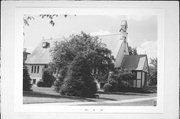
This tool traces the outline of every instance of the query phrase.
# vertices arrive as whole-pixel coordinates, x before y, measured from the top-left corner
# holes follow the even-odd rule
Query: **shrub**
[[[89,97],[94,97],[97,90],[97,86],[95,82],[94,81],[93,77],[91,75],[91,69],[89,68],[89,64],[86,56],[82,54],[81,55],[77,55],[72,62],[69,67],[68,70],[67,76],[63,84],[60,89],[60,94],[65,95],[72,96]]]
[[[44,69],[42,77],[43,82],[43,86],[46,87],[51,87],[53,84],[55,80],[55,76],[54,78],[53,73],[51,70],[52,69],[47,68],[45,69]]]
[[[111,84],[107,83],[106,83],[103,87],[104,92],[112,92],[113,90],[113,86]]]
[[[37,82],[37,86],[39,87],[43,87],[44,85],[43,81],[41,80]]]
[[[23,91],[30,91],[32,86],[31,81],[32,80],[29,75],[28,70],[26,66],[23,66]]]
[[[118,89],[117,90],[119,91],[128,90],[128,88],[132,89],[130,87],[134,86],[133,85],[133,80],[135,79],[135,75],[131,72],[127,72],[123,71],[124,72],[119,72],[117,76],[118,83],[117,87]]]

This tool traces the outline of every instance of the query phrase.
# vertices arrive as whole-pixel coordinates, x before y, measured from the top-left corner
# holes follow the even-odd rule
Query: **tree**
[[[151,60],[150,63],[152,65],[149,66],[150,72],[150,85],[157,85],[157,58],[152,58],[154,59],[149,59]]]
[[[132,48],[131,46],[128,46],[129,55],[138,55],[137,50],[136,48]]]
[[[53,84],[55,80],[55,76],[54,78],[52,69],[48,68],[47,68],[45,69],[44,69],[42,77],[43,85],[45,87],[51,87]]]
[[[29,75],[28,70],[26,66],[23,66],[23,91],[30,91],[32,86],[31,81],[31,79]]]
[[[81,53],[83,54],[78,54],[74,59],[70,65],[68,69],[68,74],[65,81],[64,82],[60,89],[60,94],[63,95],[73,96],[88,97],[94,97],[97,90],[97,86],[91,74],[91,69],[89,65],[89,61],[88,58],[89,58],[88,54],[87,54]]]
[[[82,34],[76,35],[71,35],[68,39],[70,40],[65,39],[65,40],[60,42],[56,42],[56,46],[51,49],[52,59],[53,62],[56,68],[57,70],[58,68],[58,72],[64,69],[68,69],[67,68],[71,63],[77,55],[82,54],[88,54],[89,66],[91,70],[95,69],[97,71],[102,73],[106,73],[110,70],[114,68],[113,60],[114,60],[113,56],[111,56],[111,51],[104,46],[106,45],[100,42],[98,37],[93,37],[83,32],[80,33]]]
[[[55,14],[40,14],[39,17],[43,19],[45,18],[49,19],[49,21],[50,25],[54,26],[55,24],[54,18],[58,17],[59,16],[61,15]],[[35,20],[35,17],[30,15],[24,15],[23,22],[24,20],[24,25],[27,26],[31,25],[30,24],[30,21],[33,20]],[[62,16],[64,16],[66,18],[70,15],[65,14],[63,15]],[[75,14],[74,16],[76,16]]]

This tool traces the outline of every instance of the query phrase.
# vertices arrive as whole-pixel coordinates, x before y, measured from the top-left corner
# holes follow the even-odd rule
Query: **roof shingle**
[[[122,62],[121,67],[122,69],[127,70],[146,70],[144,68],[146,64],[144,63],[147,63],[147,55],[125,55]]]

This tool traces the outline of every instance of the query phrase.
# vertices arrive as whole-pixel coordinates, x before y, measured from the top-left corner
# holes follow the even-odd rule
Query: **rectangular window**
[[[141,72],[143,73],[142,76],[142,86],[144,86],[145,74],[145,72]]]
[[[39,66],[37,66],[37,73],[39,73]]]
[[[137,88],[141,88],[141,80],[137,80]]]
[[[141,79],[141,72],[137,72],[137,79]]]
[[[34,73],[36,73],[36,66],[34,66]]]
[[[33,65],[31,68],[31,73],[33,73]]]

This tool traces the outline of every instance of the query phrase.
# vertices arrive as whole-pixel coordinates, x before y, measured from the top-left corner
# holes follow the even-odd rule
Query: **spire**
[[[128,33],[127,32],[128,25],[127,24],[127,20],[123,19],[121,22],[120,26],[120,30],[119,31],[121,35],[120,40],[123,40],[125,46],[124,49],[124,53],[128,53],[128,49],[127,38]]]
[[[127,33],[128,35],[127,31],[128,25],[127,24],[127,20],[122,20],[120,25],[120,29],[119,32],[121,33],[121,37],[120,40],[124,40],[126,43],[127,37]]]

